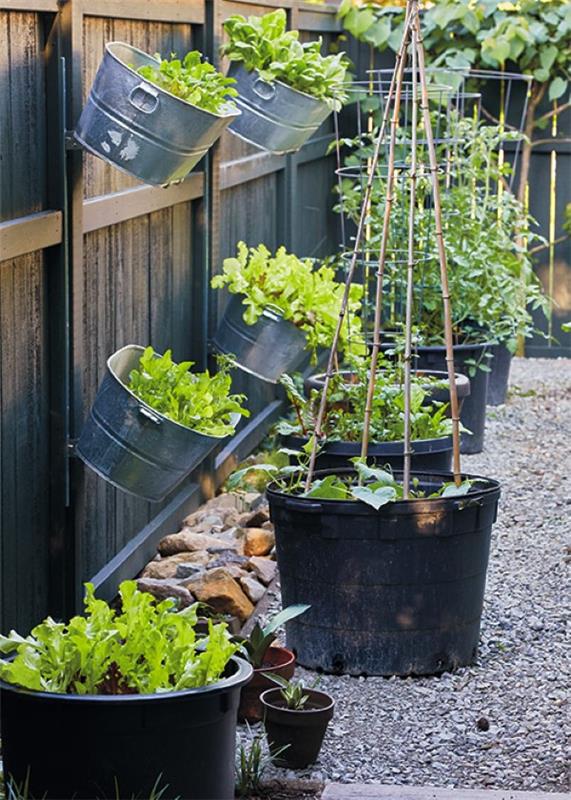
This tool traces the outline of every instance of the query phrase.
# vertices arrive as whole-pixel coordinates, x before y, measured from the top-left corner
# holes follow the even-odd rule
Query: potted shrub
[[[267,465],[266,472],[275,477],[266,490],[274,525],[283,604],[306,602],[312,606],[306,615],[286,624],[287,645],[296,651],[300,665],[336,673],[383,675],[436,674],[474,661],[477,650],[492,526],[496,518],[500,487],[494,480],[464,474],[458,487],[449,473],[413,472],[410,496],[405,500],[401,473],[371,467],[356,459],[352,470],[327,470],[316,473],[310,488],[306,489],[306,462],[283,470]]]
[[[157,604],[149,594],[137,591],[135,582],[127,581],[120,585],[118,610],[95,598],[92,585],[86,585],[85,616],[76,616],[64,624],[47,617],[25,639],[14,632],[0,639],[0,651],[13,657],[0,661],[0,681],[4,775],[14,786],[27,786],[31,796],[51,798],[148,797],[160,788],[160,797],[221,800],[233,798],[236,716],[240,687],[251,677],[251,666],[235,655],[239,646],[232,641],[224,623],[210,623],[206,637],[196,634],[197,605],[177,613],[172,599]]]
[[[203,61],[199,51],[191,51],[182,59],[161,59],[160,55],[151,56],[126,43],[113,42],[106,44],[104,56],[74,134],[83,147],[114,166],[147,183],[161,185],[183,180],[219,137],[226,126],[241,114],[233,100],[236,96],[235,81],[217,72],[213,66]]]
[[[128,345],[111,356],[107,363],[107,370],[77,445],[77,453],[84,462],[106,480],[121,489],[154,502],[160,501],[227,436],[233,435],[240,416],[248,416],[249,412],[241,406],[245,396],[231,394],[230,361],[221,358],[217,374],[191,372],[192,362],[173,363],[170,349],[160,356],[150,347]]]
[[[313,259],[301,259],[280,247],[273,256],[263,244],[250,248],[243,242],[239,242],[236,258],[224,259],[223,272],[212,279],[212,287],[217,289],[227,286],[232,296],[214,338],[214,345],[219,352],[231,354],[242,369],[274,384],[284,372],[296,370],[305,357],[304,348],[309,349],[315,362],[318,348],[329,346],[341,304],[344,286],[335,279],[335,270],[325,262],[317,268]],[[344,328],[339,348],[345,352],[360,353],[363,348],[358,313],[363,288],[355,283],[350,292],[347,324]]]
[[[292,651],[284,647],[274,644],[276,630],[290,620],[294,619],[308,610],[309,606],[300,604],[289,607],[274,616],[263,628],[256,622],[249,637],[241,640],[242,652],[253,668],[253,673],[250,680],[242,688],[238,713],[238,719],[253,722],[262,720],[262,707],[260,703],[260,696],[263,691],[273,685],[268,675],[277,675],[288,680],[293,677],[295,666],[295,656]]]
[[[287,18],[284,8],[260,16],[252,16],[247,19],[240,15],[232,15],[222,24],[228,39],[221,52],[232,62],[229,74],[235,79],[239,95],[236,101],[243,113],[229,126],[232,132],[248,142],[276,154],[292,153],[298,150],[333,110],[338,110],[347,98],[343,85],[346,77],[344,53],[327,56],[321,54],[321,40],[303,43],[299,41],[299,31],[286,31]]]
[[[264,723],[270,753],[275,753],[275,764],[293,769],[302,769],[314,763],[318,757],[327,727],[334,714],[334,699],[327,694],[314,688],[306,688],[302,684],[277,679],[281,687],[266,690],[260,697],[264,710]]]
[[[349,383],[343,373],[335,374],[330,383],[327,407],[321,430],[323,435],[316,463],[320,469],[332,469],[351,466],[351,459],[360,456],[364,413],[367,400],[367,369],[359,366],[351,374],[355,381]],[[413,382],[411,401],[412,466],[417,470],[450,470],[452,455],[451,422],[448,416],[448,403],[427,401],[428,393],[425,388],[427,377]],[[383,370],[378,373],[372,407],[369,444],[367,454],[371,462],[402,470],[404,447],[404,392],[402,384],[397,382],[396,370]],[[297,452],[307,445],[315,424],[322,392],[314,390],[308,399],[303,396],[291,376],[284,376],[282,380],[293,410],[289,417],[278,422],[276,429],[281,436],[285,447]]]

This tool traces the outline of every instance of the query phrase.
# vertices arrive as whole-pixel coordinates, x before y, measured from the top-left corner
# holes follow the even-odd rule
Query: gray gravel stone
[[[571,468],[571,360],[514,359],[509,400],[505,406],[488,409],[485,450],[482,454],[462,457],[464,471],[500,479],[502,487],[499,516],[493,534],[479,652],[476,664],[439,677],[394,679],[321,676],[319,687],[336,698],[336,715],[328,730],[319,761],[310,769],[294,773],[273,769],[274,774],[351,782],[373,782],[451,787],[560,791],[570,789],[571,698],[569,692],[571,673],[568,621],[571,617],[569,583]],[[297,676],[313,682],[315,674],[298,668]]]

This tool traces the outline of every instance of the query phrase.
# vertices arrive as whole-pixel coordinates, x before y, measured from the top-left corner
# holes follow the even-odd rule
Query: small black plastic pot
[[[277,383],[282,374],[295,371],[300,367],[306,356],[305,348],[307,341],[305,334],[289,321],[284,319],[279,309],[266,308],[255,324],[249,325],[242,319],[245,308],[242,302],[242,295],[233,295],[230,300],[214,337],[213,344],[217,352],[233,355],[239,368],[269,383]]]
[[[287,645],[297,653],[298,663],[308,668],[353,675],[419,675],[436,674],[472,663],[477,652],[492,528],[496,518],[500,487],[495,480],[480,477],[466,496],[403,500],[386,504],[377,510],[362,502],[317,499],[286,494],[273,483],[266,489],[274,525],[283,607],[299,602],[311,605],[306,614],[286,624]],[[414,473],[421,487],[428,495],[453,478],[452,474]],[[353,470],[336,470],[334,474],[357,477]],[[333,471],[320,471],[315,477],[324,477]]]
[[[4,777],[19,786],[29,785],[29,797],[63,800],[86,798],[149,797],[155,785],[162,799],[181,798],[188,800],[231,800],[234,796],[234,772],[236,721],[240,690],[252,676],[252,667],[241,658],[232,657],[226,676],[215,684],[190,690],[146,695],[69,695],[23,690],[6,683],[0,683],[2,746]]]
[[[413,454],[411,460],[412,469],[420,471],[447,471],[451,468],[452,458],[452,438],[448,436],[434,439],[422,440],[416,440],[412,442]],[[361,442],[327,441],[317,456],[316,462],[318,469],[342,469],[352,467],[351,458],[361,456]],[[381,467],[388,466],[394,471],[399,471],[403,469],[404,449],[404,441],[370,443],[368,450],[368,461]],[[284,447],[300,450],[308,441],[306,437],[287,436],[282,439]]]
[[[487,398],[488,405],[496,406],[504,404],[506,401],[509,378],[513,354],[505,344],[501,343],[497,343],[490,347],[490,351],[493,355],[493,359],[490,360],[489,365],[491,369],[489,376]]]
[[[278,753],[275,760],[278,765],[294,769],[305,768],[317,760],[326,730],[334,712],[334,701],[328,694],[312,689],[304,689],[304,693],[309,698],[301,710],[288,709],[279,689],[274,688],[264,691],[260,698],[264,711],[264,722],[268,744],[271,752]]]

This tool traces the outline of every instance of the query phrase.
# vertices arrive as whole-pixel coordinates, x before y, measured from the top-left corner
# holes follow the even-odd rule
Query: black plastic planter
[[[434,385],[430,383],[423,384],[422,387],[426,392],[425,404],[436,402],[449,403],[450,397],[447,372],[438,370],[416,370],[415,375],[419,377],[425,376],[436,379],[447,385]],[[470,380],[466,375],[456,373],[456,387],[460,410],[465,399],[470,393]],[[316,390],[320,391],[324,388],[325,376],[323,373],[308,376],[304,382],[305,391],[308,396],[312,390]],[[339,374],[346,377],[348,384],[355,375],[350,370],[341,370]]]
[[[213,340],[213,345],[219,352],[233,355],[236,359],[237,364],[242,370],[270,383],[277,383],[282,374],[296,370],[306,358],[306,335],[289,321],[284,319],[279,309],[267,308],[255,324],[249,325],[242,319],[245,309],[241,295],[232,295]]]
[[[438,439],[418,440],[412,442],[413,455],[411,461],[412,469],[418,471],[446,472],[451,468],[452,458],[452,437],[443,437]],[[319,469],[340,469],[352,467],[351,458],[360,456],[361,444],[357,442],[330,441],[325,444],[317,457],[316,463]],[[403,469],[404,441],[371,443],[368,449],[368,457],[369,463],[374,463],[380,466],[388,466],[394,471],[399,471]],[[307,443],[308,438],[289,436],[283,438],[283,446],[299,450]]]
[[[293,769],[302,769],[314,763],[318,757],[326,730],[334,712],[334,700],[326,693],[306,688],[303,693],[309,697],[302,710],[292,710],[287,708],[279,689],[274,688],[265,691],[260,698],[264,711],[264,723],[270,751],[277,754],[275,759],[276,764]]]
[[[294,603],[309,603],[309,612],[286,625],[288,647],[295,650],[300,665],[337,673],[381,675],[435,674],[472,663],[477,651],[492,527],[496,517],[500,488],[498,482],[482,478],[465,497],[401,501],[384,505],[378,511],[359,501],[316,500],[288,495],[270,485],[267,492],[276,535],[277,554],[284,607]],[[428,494],[453,476],[415,473]],[[316,474],[322,478],[328,471]]]
[[[107,370],[78,442],[77,451],[80,458],[101,477],[122,490],[154,502],[162,500],[225,438],[207,436],[191,430],[167,418],[136,397],[126,386],[130,371],[137,367],[144,348],[136,345],[128,345],[111,356],[107,363]],[[236,425],[239,418],[236,414]]]
[[[231,800],[234,796],[234,770],[236,719],[240,690],[252,674],[252,667],[240,658],[232,658],[225,679],[207,687],[178,692],[147,695],[83,696],[24,691],[4,683],[0,684],[2,743],[5,779],[11,778],[16,785],[23,786],[28,779],[30,797],[64,800],[71,798],[148,798],[154,785],[165,790],[160,798],[183,798],[187,800]]]
[[[472,370],[467,362],[471,361],[489,367],[489,360],[486,356],[490,346],[489,342],[477,344],[460,344],[454,346],[454,367],[458,372],[468,375],[470,379],[470,395],[465,398],[460,415],[462,424],[471,432],[461,434],[461,452],[465,454],[474,454],[482,451],[484,444],[484,439],[486,415],[486,402],[488,387],[488,372],[479,368]],[[415,362],[415,366],[421,370],[446,370],[445,346],[423,346],[414,350],[418,357]]]
[[[496,406],[504,404],[506,401],[510,370],[513,356],[512,352],[503,343],[498,343],[490,346],[490,351],[493,355],[493,359],[490,362],[491,371],[489,375],[487,398],[488,405]]]

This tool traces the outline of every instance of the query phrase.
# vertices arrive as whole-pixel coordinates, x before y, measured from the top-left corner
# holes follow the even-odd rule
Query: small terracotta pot
[[[293,676],[295,668],[295,656],[293,652],[284,647],[278,646],[270,646],[265,656],[263,666],[259,668],[255,668],[250,681],[242,687],[238,712],[239,721],[258,722],[263,718],[263,708],[260,701],[260,695],[267,689],[276,688],[276,683],[267,677],[267,673],[276,674],[289,681]]]
[[[275,765],[298,769],[305,768],[317,760],[326,730],[334,712],[334,701],[328,694],[312,689],[303,690],[308,697],[305,707],[299,710],[288,709],[279,688],[266,691],[261,695],[261,702],[265,712],[264,722],[268,744],[271,752],[275,753]]]

